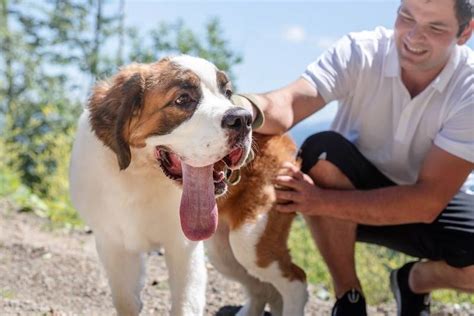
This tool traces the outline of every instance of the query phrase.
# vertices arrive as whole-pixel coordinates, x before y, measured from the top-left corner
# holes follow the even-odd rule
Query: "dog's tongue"
[[[191,240],[196,241],[209,238],[215,231],[217,227],[217,219],[218,215],[216,202],[215,198],[213,176],[213,165],[202,167],[192,167],[182,162],[183,186],[183,191],[181,199],[180,212],[181,227],[186,237]]]

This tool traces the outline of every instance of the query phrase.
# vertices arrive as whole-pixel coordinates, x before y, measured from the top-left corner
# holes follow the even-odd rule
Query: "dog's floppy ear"
[[[114,130],[115,136],[115,151],[117,155],[119,166],[121,170],[125,169],[129,166],[131,159],[131,153],[128,141],[128,136],[126,137],[129,133],[126,133],[126,124],[130,123],[131,116],[142,108],[144,90],[145,88],[145,80],[142,73],[135,73],[123,84],[122,89],[123,98],[119,109]]]
[[[142,107],[145,89],[146,73],[146,65],[135,65],[126,68],[121,71],[113,78],[111,82],[102,82],[97,84],[89,101],[88,107],[91,112],[90,119],[91,125],[93,130],[99,139],[107,146],[114,151],[117,157],[119,166],[121,170],[126,169],[129,165],[131,161],[131,153],[128,138],[130,133],[128,125],[132,116],[139,112]]]

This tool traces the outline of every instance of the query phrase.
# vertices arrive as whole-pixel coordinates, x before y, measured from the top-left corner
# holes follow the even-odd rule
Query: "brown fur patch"
[[[287,241],[293,218],[296,214],[286,214],[277,212],[272,209],[276,202],[272,181],[277,174],[284,161],[295,161],[296,148],[289,136],[269,136],[254,134],[254,142],[256,149],[256,158],[248,165],[241,170],[242,178],[238,185],[229,188],[228,194],[218,200],[219,216],[226,221],[231,230],[239,228],[242,224],[254,221],[260,213],[268,213],[268,221],[264,232],[256,247],[257,257],[257,266],[266,267],[273,262],[277,261],[285,277],[291,280],[297,279],[302,281],[306,279],[305,273],[297,266],[292,263],[287,245]]]
[[[159,73],[148,91],[145,96],[144,104],[140,115],[133,117],[130,123],[130,144],[139,147],[145,145],[145,139],[152,135],[163,135],[169,133],[185,121],[191,118],[202,96],[199,77],[193,72],[189,70],[183,70],[171,62],[169,66],[165,71]],[[184,94],[188,95],[190,101],[183,105],[172,104],[176,99]]]
[[[279,169],[283,161],[293,161],[296,153],[296,149],[292,141],[286,136],[269,136],[258,134],[254,134],[254,146],[256,155],[255,159],[246,166],[241,169],[241,181],[235,186],[229,187],[229,192],[223,197],[218,199],[219,215],[226,219],[231,229],[236,229],[246,222],[253,221],[260,213],[269,211],[275,201],[275,198],[272,181]]]
[[[264,232],[257,245],[257,265],[260,267],[268,267],[272,262],[277,261],[284,277],[289,279],[291,281],[295,280],[306,281],[306,275],[304,271],[296,265],[293,264],[287,244],[292,222],[296,214],[294,213],[280,213],[274,210],[271,210],[268,215],[268,221]]]
[[[225,72],[218,70],[216,74],[216,78],[218,87],[221,93],[229,97],[231,96],[233,90],[231,82]]]
[[[117,154],[120,168],[125,169],[129,164],[131,159],[130,146],[144,147],[146,138],[153,135],[161,135],[169,133],[184,121],[189,119],[193,114],[202,94],[200,87],[200,79],[192,70],[183,69],[166,58],[152,64],[133,64],[123,68],[110,80],[101,82],[96,85],[90,98],[88,106],[91,112],[91,122],[92,128],[100,140]],[[175,100],[183,94],[188,94],[190,102],[180,105],[176,104]]]

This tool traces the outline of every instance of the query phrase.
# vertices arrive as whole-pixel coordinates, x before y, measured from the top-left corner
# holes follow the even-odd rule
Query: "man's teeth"
[[[412,47],[408,45],[406,45],[407,49],[412,52],[415,53],[419,54],[423,52],[425,51],[423,49],[419,49]]]

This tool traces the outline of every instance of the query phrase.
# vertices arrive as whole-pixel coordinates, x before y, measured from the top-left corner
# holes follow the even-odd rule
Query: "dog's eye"
[[[226,89],[225,92],[226,97],[230,99],[231,98],[233,93],[232,90],[228,89]]]
[[[183,106],[191,102],[192,100],[189,94],[185,93],[183,94],[182,94],[175,100],[175,104],[179,106]]]

